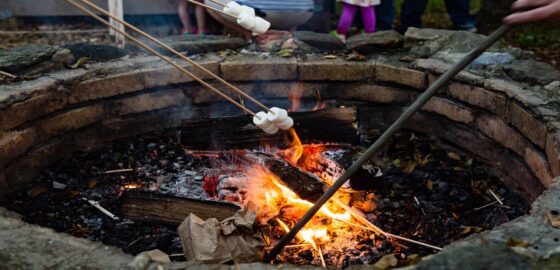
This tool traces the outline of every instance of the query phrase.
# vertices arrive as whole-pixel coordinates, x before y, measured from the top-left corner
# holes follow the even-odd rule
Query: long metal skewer
[[[209,90],[222,97],[238,107],[250,115],[258,117],[256,114],[246,107],[220,91],[184,68],[180,66],[169,58],[163,55],[152,48],[143,43],[139,40],[127,33],[110,24],[109,22],[98,16],[94,13],[83,7],[73,0],[63,0],[79,9],[83,12],[95,19],[106,26],[125,36],[127,38],[146,50],[155,55],[196,81]]]
[[[212,72],[207,69],[196,62],[177,51],[156,38],[152,36],[131,24],[121,19],[116,17],[100,7],[91,2],[87,0],[79,0],[84,4],[93,9],[111,18],[127,27],[142,36],[157,44],[183,60],[184,60],[197,67],[210,76],[226,86],[230,89],[237,93],[246,98],[263,109],[274,114],[269,108],[240,89],[231,84]]]
[[[502,25],[476,48],[468,54],[460,61],[453,66],[446,72],[432,85],[423,93],[417,99],[367,150],[351,167],[347,169],[320,198],[315,203],[299,221],[294,226],[286,235],[282,237],[273,249],[265,255],[264,260],[269,262],[276,257],[282,250],[313,217],[320,209],[340,188],[356,171],[380,149],[415,113],[421,109],[423,105],[452,79],[456,75],[496,42],[509,31],[513,27],[510,25]]]

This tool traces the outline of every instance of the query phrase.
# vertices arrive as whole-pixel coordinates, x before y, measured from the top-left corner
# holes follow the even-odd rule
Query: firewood
[[[123,196],[120,210],[121,216],[129,218],[133,220],[150,222],[151,223],[163,223],[173,225],[179,225],[191,213],[195,214],[201,218],[206,219],[214,217],[221,221],[234,215],[240,208],[239,206],[231,203],[193,199],[153,192],[137,190],[127,190]]]
[[[316,176],[303,171],[284,160],[275,158],[265,154],[260,153],[256,155],[260,162],[272,173],[276,176],[302,199],[312,202],[316,201],[323,193],[324,183]]]
[[[265,145],[272,145],[282,147],[288,147],[284,132],[279,132],[274,135],[265,134],[262,130],[253,125],[252,120],[247,115],[237,117],[228,117],[216,119],[209,119],[187,120],[183,121],[181,127],[182,132],[181,143],[186,146],[198,149],[219,150],[253,148]],[[334,108],[308,112],[301,112],[289,113],[295,122],[294,127],[303,143],[340,143],[355,144],[359,142],[356,108],[348,107],[344,108]]]

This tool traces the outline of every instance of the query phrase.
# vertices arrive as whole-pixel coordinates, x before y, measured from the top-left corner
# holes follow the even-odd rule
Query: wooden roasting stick
[[[390,140],[393,135],[418,111],[442,88],[456,75],[495,43],[511,29],[512,25],[502,25],[476,48],[448,70],[432,85],[424,92],[419,97],[367,150],[362,156],[339,177],[333,184],[315,203],[308,211],[294,226],[286,235],[282,237],[273,249],[265,255],[264,260],[269,262],[276,257],[283,249],[315,215],[321,208],[344,184],[351,176],[361,168],[361,166],[380,150],[385,143]]]
[[[139,46],[163,60],[196,81],[209,90],[222,97],[252,116],[259,118],[256,114],[246,107],[220,91],[173,61],[142,42],[136,38],[112,25],[107,21],[80,5],[75,0],[63,0],[65,1],[106,26],[123,35],[127,38],[135,43]],[[86,0],[79,0],[79,1],[104,14],[115,19],[118,22],[128,27],[134,27],[130,29],[137,31],[140,34],[161,45],[166,45],[156,39],[127,23],[113,16],[104,10]],[[167,46],[163,47],[170,50],[177,55],[181,55],[181,58],[213,75],[217,77],[216,75],[199,65],[195,62]],[[256,101],[241,90],[237,89],[238,93],[241,94],[254,102]],[[236,88],[221,78],[219,80],[229,86]],[[268,110],[267,106],[261,105]]]
[[[206,8],[206,9],[214,11],[225,15],[231,17],[235,19],[238,19],[238,17],[234,15],[223,11],[207,5],[200,2],[198,2],[194,0],[186,0],[189,2],[196,5]],[[211,1],[215,3],[218,1]],[[224,6],[223,4],[220,5]]]
[[[198,68],[213,78],[226,86],[233,91],[248,99],[252,102],[265,110],[270,112],[269,108],[240,89],[231,84],[191,59],[172,48],[161,41],[122,19],[118,18],[96,5],[87,0],[79,0],[84,4],[102,14],[111,18],[117,22],[127,27],[135,32],[162,47],[181,59],[186,61],[194,66]]]
[[[14,75],[7,72],[1,71],[0,69],[0,75],[14,79],[18,77]]]

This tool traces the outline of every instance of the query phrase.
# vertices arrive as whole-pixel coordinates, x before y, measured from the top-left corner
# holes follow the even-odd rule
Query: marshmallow
[[[262,112],[257,113],[256,116],[253,117],[253,122],[255,125],[256,126],[262,129],[266,129],[271,127],[274,124],[269,121],[268,120],[267,115],[266,113],[261,111]]]
[[[251,30],[256,24],[256,17],[249,14],[243,13],[241,13],[238,17],[237,22],[240,26],[248,30]]]
[[[256,17],[256,21],[255,26],[250,30],[255,34],[262,34],[266,33],[269,29],[271,25],[271,23],[260,17]]]
[[[267,114],[268,121],[273,123],[276,124],[284,122],[288,118],[288,114],[286,110],[275,107],[272,107],[268,113]]]
[[[248,6],[244,5],[241,6],[242,12],[243,13],[245,13],[252,16],[255,16],[256,14],[254,9]]]
[[[223,9],[223,11],[229,14],[233,15],[237,17],[246,10],[240,5],[234,1],[229,1]]]
[[[272,125],[270,127],[263,129],[264,132],[271,135],[276,134],[279,130],[278,126]]]
[[[275,123],[274,125],[279,128],[283,130],[288,130],[293,127],[294,123],[293,119],[291,117],[287,117],[287,119],[283,122],[279,123]]]

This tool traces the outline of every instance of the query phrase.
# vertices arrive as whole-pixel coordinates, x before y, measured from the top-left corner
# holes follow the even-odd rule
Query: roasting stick
[[[234,15],[223,11],[213,7],[207,5],[196,1],[194,0],[186,0],[191,3],[205,8],[211,10],[225,15],[231,17],[235,19],[239,19],[240,18]]]
[[[94,13],[88,10],[73,0],[63,0],[65,1],[93,18],[97,20],[106,26],[122,34],[127,38],[146,50],[160,58],[196,81],[209,90],[220,96],[224,98],[244,111],[249,114],[255,117],[259,117],[255,113],[241,104],[204,81],[184,68],[180,66],[169,58],[156,51],[156,50],[148,46],[124,31],[121,30],[113,26],[108,22]]]
[[[224,7],[228,6],[227,5],[219,1],[215,0],[209,0],[209,1]]]
[[[511,29],[512,25],[502,25],[476,48],[455,64],[447,71],[432,85],[417,98],[414,102],[367,150],[364,154],[337,179],[333,184],[315,203],[287,234],[282,237],[276,245],[264,258],[265,261],[270,261],[278,255],[282,250],[315,215],[321,208],[363,164],[382,148],[385,143],[390,140],[393,135],[418,111],[442,88],[456,75],[495,43]]]
[[[111,18],[117,22],[127,27],[142,36],[157,44],[170,52],[181,59],[184,60],[203,71],[205,73],[209,75],[214,79],[218,81],[226,86],[230,89],[251,101],[263,109],[274,114],[269,108],[240,89],[231,84],[191,59],[152,36],[129,23],[116,17],[93,3],[87,0],[81,0],[79,1],[98,12],[102,13],[102,14]]]

